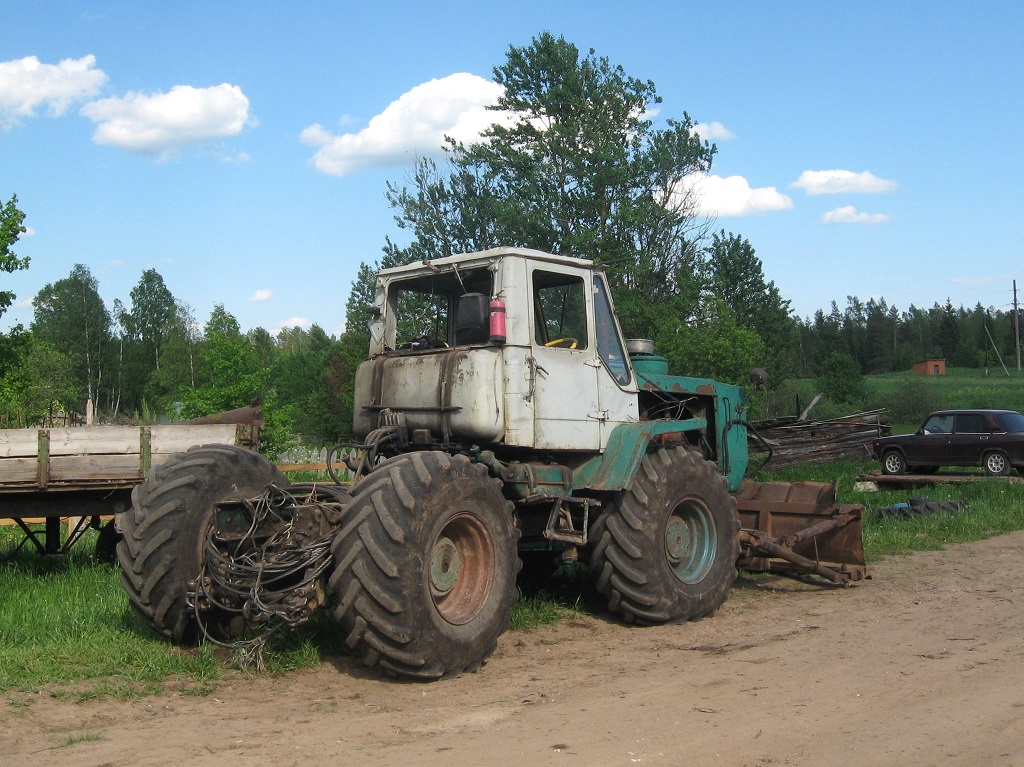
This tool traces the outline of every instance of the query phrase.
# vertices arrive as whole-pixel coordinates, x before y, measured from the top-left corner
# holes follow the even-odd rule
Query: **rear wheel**
[[[516,551],[519,533],[512,520],[512,505],[501,495],[500,482],[488,476],[486,468],[462,456],[436,452],[416,452],[388,461],[358,483],[333,546],[335,568],[329,583],[339,602],[334,613],[347,635],[347,644],[361,654],[364,663],[399,675],[428,679],[474,671],[495,651],[498,638],[507,629],[509,610],[516,597],[516,578],[520,565]]]
[[[903,455],[899,450],[891,449],[884,453],[881,460],[882,468],[882,473],[889,475],[904,475],[907,471],[907,466],[906,461]]]
[[[1004,476],[1010,473],[1011,465],[1005,453],[998,451],[990,451],[983,458],[983,466],[985,470],[989,475],[998,476]]]
[[[200,624],[188,600],[191,584],[201,574],[206,539],[214,521],[215,505],[223,501],[252,498],[263,493],[270,483],[283,488],[290,483],[271,462],[259,454],[232,445],[208,445],[193,448],[175,456],[151,471],[146,481],[133,490],[131,508],[120,517],[119,524],[123,538],[117,545],[117,556],[122,570],[121,579],[132,605],[150,626],[176,643],[192,643],[200,638]],[[241,633],[245,626],[240,614],[214,610],[203,615],[203,624],[214,639],[229,639]]]
[[[736,576],[739,522],[734,498],[728,493],[725,482],[715,466],[692,451],[677,447],[650,452],[643,459],[631,486],[611,502],[591,530],[594,549],[590,562],[598,577],[597,588],[608,600],[608,608],[630,623],[649,624],[698,619],[713,614],[724,601]]]

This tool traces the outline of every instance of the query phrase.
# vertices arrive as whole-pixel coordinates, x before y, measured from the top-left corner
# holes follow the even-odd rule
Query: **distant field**
[[[1024,374],[1011,367],[1009,378],[999,367],[989,369],[987,376],[984,369],[950,368],[945,376],[916,376],[908,372],[864,376],[864,397],[857,403],[832,403],[824,400],[812,410],[810,418],[830,418],[855,412],[885,408],[893,424],[919,424],[931,410],[946,408],[988,408],[1024,411]],[[783,392],[773,398],[771,417],[792,413],[796,407],[795,400],[799,396],[800,405],[805,408],[819,391],[815,379],[791,379],[784,384]]]

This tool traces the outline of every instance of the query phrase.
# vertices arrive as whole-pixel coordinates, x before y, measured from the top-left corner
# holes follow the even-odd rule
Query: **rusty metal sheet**
[[[836,504],[837,483],[803,482],[775,482],[761,483],[745,480],[735,495],[742,530],[751,534],[745,536],[745,550],[739,565],[745,569],[808,572],[807,561],[841,576],[840,581],[858,580],[868,577],[862,538],[862,506]]]

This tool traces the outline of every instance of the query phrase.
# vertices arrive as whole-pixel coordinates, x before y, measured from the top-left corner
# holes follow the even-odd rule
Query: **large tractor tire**
[[[590,563],[597,576],[597,590],[608,599],[608,608],[629,623],[648,625],[699,619],[713,614],[723,603],[736,576],[739,522],[736,504],[716,466],[690,450],[679,447],[647,452],[631,485],[610,501],[590,532],[594,546]]]
[[[499,636],[507,630],[509,609],[517,597],[516,578],[520,565],[516,550],[519,533],[512,519],[512,506],[501,494],[499,481],[488,476],[486,468],[462,456],[436,452],[416,452],[384,462],[358,484],[333,547],[334,569],[329,582],[338,602],[334,615],[346,633],[347,645],[357,651],[365,664],[398,675],[430,680],[477,670],[495,650]]]
[[[290,482],[272,463],[259,454],[232,445],[207,445],[195,447],[174,456],[151,471],[146,481],[132,490],[132,508],[121,516],[119,523],[123,539],[117,544],[117,555],[121,568],[121,580],[133,607],[152,628],[179,645],[197,642],[201,635],[200,622],[187,601],[189,586],[200,575],[205,555],[205,541],[214,522],[215,503],[259,496],[271,484],[285,488]],[[246,627],[240,614],[212,610],[203,615],[202,624],[214,639],[227,640],[239,635]]]

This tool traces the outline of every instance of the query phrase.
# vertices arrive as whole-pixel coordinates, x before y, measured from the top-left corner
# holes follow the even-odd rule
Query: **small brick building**
[[[944,359],[927,359],[913,363],[913,375],[938,376],[946,375],[946,363]]]

